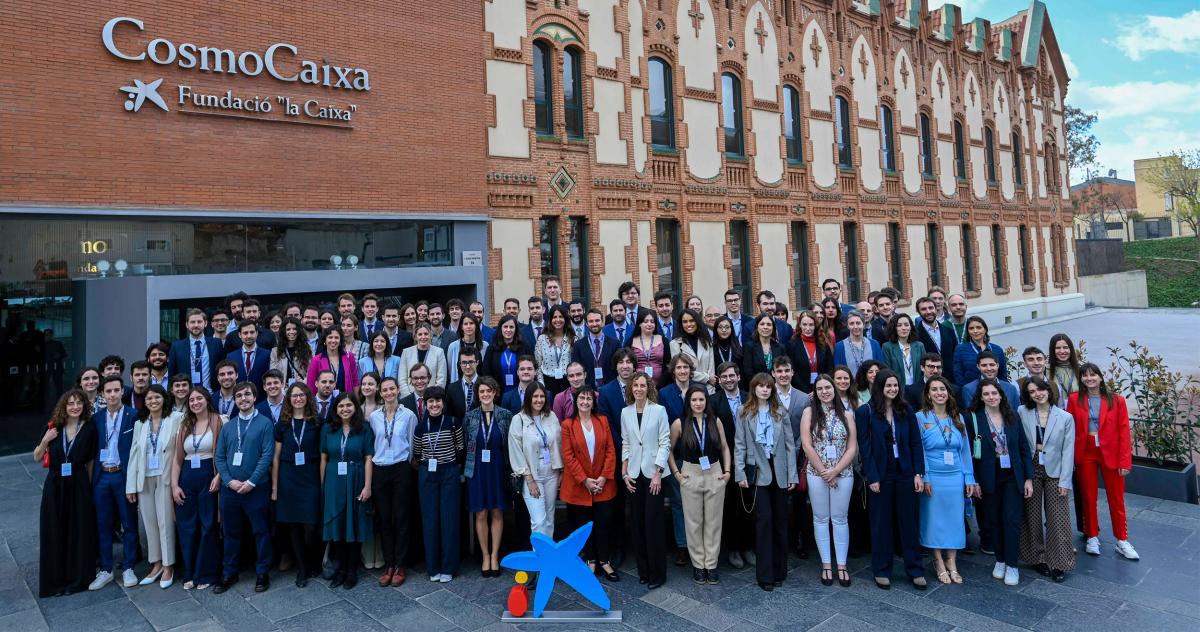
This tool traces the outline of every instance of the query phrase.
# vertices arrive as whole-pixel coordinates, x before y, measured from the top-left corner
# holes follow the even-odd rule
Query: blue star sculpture
[[[609,610],[611,602],[597,578],[578,555],[592,532],[593,522],[588,522],[559,543],[540,533],[534,533],[531,537],[532,551],[513,553],[505,556],[501,561],[502,566],[511,569],[538,573],[533,606],[533,617],[540,617],[553,591],[556,580],[560,579],[599,608]]]

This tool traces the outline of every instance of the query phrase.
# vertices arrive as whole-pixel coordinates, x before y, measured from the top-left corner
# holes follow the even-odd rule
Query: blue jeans
[[[419,500],[427,569],[430,576],[445,574],[454,575],[458,573],[460,560],[459,543],[459,515],[462,484],[460,480],[461,464],[439,465],[436,472],[429,472],[425,462],[421,462],[418,467]]]
[[[126,480],[125,472],[107,472],[99,471],[93,490],[97,519],[100,563],[99,568],[103,571],[114,571],[113,546],[113,532],[114,518],[119,519],[123,532],[122,536],[123,554],[122,569],[127,570],[133,568],[137,561],[138,541],[138,520],[136,507],[127,501],[125,492]]]
[[[224,559],[223,578],[230,578],[238,574],[238,563],[244,519],[249,519],[256,546],[256,574],[265,575],[269,573],[272,559],[271,538],[268,520],[269,488],[264,484],[247,493],[240,494],[227,487],[221,487],[220,495],[221,522],[224,534]]]

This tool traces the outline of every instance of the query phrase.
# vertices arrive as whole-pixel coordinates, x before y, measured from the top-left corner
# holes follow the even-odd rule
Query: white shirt
[[[417,422],[415,413],[404,406],[398,405],[394,414],[389,418],[386,413],[386,407],[382,407],[373,412],[368,419],[375,436],[375,450],[372,462],[379,466],[387,466],[407,462],[411,454],[411,438]],[[390,442],[387,433],[389,428],[391,432]]]
[[[119,443],[121,432],[121,425],[123,414],[123,407],[115,413],[106,409],[106,424],[103,429],[104,437],[106,441],[105,449],[109,458],[102,461],[102,465],[107,466],[117,466],[121,465],[119,451]]]

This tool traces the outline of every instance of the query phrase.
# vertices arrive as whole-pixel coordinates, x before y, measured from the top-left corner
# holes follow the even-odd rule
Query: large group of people
[[[126,587],[155,584],[224,593],[252,563],[257,592],[269,588],[271,568],[294,569],[297,587],[321,575],[333,586],[355,587],[362,567],[379,570],[380,586],[400,586],[419,556],[431,582],[449,582],[461,573],[463,539],[478,552],[482,577],[498,577],[506,522],[525,534],[563,535],[591,521],[595,525],[581,555],[594,572],[614,583],[628,551],[640,582],[656,589],[667,581],[667,563],[690,567],[695,583],[719,584],[721,560],[736,570],[752,565],[758,586],[770,592],[788,578],[788,553],[818,552],[821,584],[850,586],[850,551],[869,552],[875,585],[890,588],[894,557],[901,556],[905,580],[924,591],[928,553],[938,582],[962,583],[958,554],[993,555],[995,579],[1015,586],[1022,564],[1058,582],[1076,567],[1070,501],[1088,554],[1099,555],[1098,482],[1103,479],[1118,554],[1138,559],[1128,538],[1122,491],[1133,453],[1124,398],[1109,391],[1099,367],[1081,362],[1069,335],[1023,350],[1019,380],[980,316],[967,314],[966,297],[934,287],[902,314],[899,294],[888,287],[853,305],[842,303],[839,281],[825,280],[822,301],[788,314],[770,290],[757,293],[755,316],[743,311],[743,296],[731,289],[717,308],[692,295],[678,311],[669,293],[658,293],[646,308],[635,283],[625,282],[605,311],[562,298],[559,280],[548,278],[542,296],[503,300],[504,312],[491,326],[480,302],[395,303],[343,293],[328,307],[287,303],[274,312],[240,292],[215,311],[186,310],[186,335],[172,342],[155,341],[134,363],[112,355],[81,371],[76,386],[61,397],[33,454],[48,470],[41,508],[40,595],[49,596],[102,588],[117,578]],[[134,569],[141,555],[150,566],[142,577]],[[119,566],[113,556],[116,538],[123,544]]]

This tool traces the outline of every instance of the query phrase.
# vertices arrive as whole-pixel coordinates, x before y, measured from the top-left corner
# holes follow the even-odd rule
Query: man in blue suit
[[[487,320],[483,303],[479,301],[473,301],[468,307],[469,311],[477,318],[480,324],[480,334],[483,339],[491,343],[494,333],[494,329],[487,324]]]
[[[262,317],[261,312],[261,306],[258,301],[252,298],[247,298],[243,303],[241,315],[234,329],[240,333],[240,325],[244,322],[259,322]],[[270,330],[260,326],[257,331],[256,345],[268,351],[274,348],[276,341],[274,335]],[[224,348],[227,354],[232,353],[238,346],[239,341],[231,336],[227,336],[224,344]]]
[[[1019,392],[1016,386],[1012,383],[999,378],[999,362],[995,354],[988,350],[980,351],[976,360],[976,365],[983,379],[995,379],[1000,385],[1009,406],[1015,411],[1020,402]],[[962,386],[962,398],[960,402],[962,407],[969,408],[972,404],[981,379],[977,379]]]
[[[501,403],[501,407],[514,413],[522,410],[524,401],[525,391],[535,382],[537,374],[535,359],[530,355],[522,355],[517,360],[517,371],[518,385],[503,395]]]
[[[572,357],[584,367],[588,385],[598,389],[615,377],[615,371],[611,361],[619,346],[618,341],[604,334],[603,316],[598,309],[592,308],[586,314],[585,319],[587,331],[586,335],[576,340],[572,352]]]
[[[660,291],[654,296],[655,302],[656,322],[663,339],[665,345],[681,333],[681,328],[679,323],[674,314],[672,299],[670,293],[666,291]]]
[[[384,324],[382,320],[376,317],[379,315],[379,302],[378,297],[374,294],[367,294],[361,301],[360,305],[363,317],[359,324],[358,339],[364,341],[370,341],[372,335],[383,330]]]
[[[793,334],[793,328],[786,320],[775,317],[776,309],[776,299],[774,293],[768,290],[763,290],[758,293],[756,300],[761,314],[772,315],[775,324],[776,340],[785,345],[789,342]],[[752,322],[749,329],[743,329],[742,340],[743,346],[753,341],[755,334]]]
[[[732,324],[735,338],[740,341],[752,331],[754,326],[754,319],[743,312],[742,297],[737,291],[731,288],[726,291],[724,295],[724,300],[726,311],[726,315],[730,320]]]
[[[263,390],[266,397],[257,403],[256,410],[271,420],[273,424],[279,423],[284,397],[284,377],[278,370],[270,369],[263,376]]]
[[[619,347],[623,347],[629,340],[633,336],[635,327],[633,322],[628,319],[627,312],[625,304],[618,299],[615,299],[609,303],[609,316],[603,330],[605,335],[617,341]]]
[[[856,307],[847,303],[841,302],[841,294],[842,288],[841,284],[838,280],[831,278],[827,278],[822,283],[822,290],[825,298],[831,298],[839,302],[841,313],[843,317]]]
[[[915,324],[918,336],[925,348],[926,352],[935,351],[945,358],[953,359],[957,340],[954,330],[949,324],[938,320],[935,301],[928,297],[922,297],[915,302],[919,317]]]
[[[265,394],[262,390],[262,379],[270,368],[270,351],[257,345],[259,337],[257,321],[244,319],[238,325],[238,335],[242,343],[241,347],[236,349],[228,354],[227,358],[231,360],[237,370],[237,382],[249,382],[254,384],[260,401],[265,398]]]
[[[531,348],[535,347],[538,337],[544,332],[546,325],[544,318],[545,311],[545,307],[540,297],[531,296],[528,301],[527,305],[530,316],[529,322],[521,325],[519,331],[522,338],[529,344]]]
[[[212,391],[215,387],[215,366],[224,356],[222,344],[213,337],[205,335],[207,320],[204,311],[191,307],[186,314],[186,327],[189,335],[173,342],[168,353],[168,375],[186,374],[190,376],[192,384]]]
[[[119,519],[122,528],[123,568],[122,584],[127,588],[137,585],[138,579],[133,569],[137,561],[138,533],[138,520],[136,506],[126,500],[126,476],[136,414],[133,408],[122,404],[124,385],[121,377],[113,375],[103,378],[100,389],[106,405],[105,409],[93,413],[99,435],[95,465],[93,494],[96,511],[99,545],[99,571],[88,590],[99,590],[114,580],[113,544],[114,518]]]

